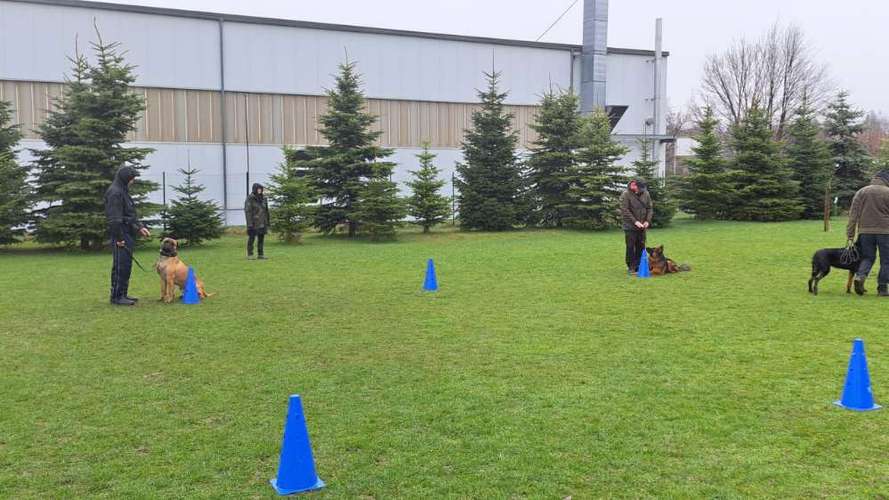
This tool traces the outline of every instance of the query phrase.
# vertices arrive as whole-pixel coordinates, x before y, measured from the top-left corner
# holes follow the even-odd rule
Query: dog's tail
[[[677,265],[680,272],[688,272],[692,271],[692,266],[686,263],[685,263]]]

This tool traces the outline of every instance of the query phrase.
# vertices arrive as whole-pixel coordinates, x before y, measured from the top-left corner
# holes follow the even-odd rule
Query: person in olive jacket
[[[646,230],[650,227],[653,215],[653,207],[651,198],[644,181],[640,179],[630,181],[627,190],[620,196],[620,211],[622,222],[622,227],[625,233],[626,249],[626,265],[630,274],[638,272],[642,251],[645,247],[646,237]]]
[[[114,305],[133,306],[139,300],[128,296],[128,291],[136,236],[140,235],[146,237],[150,237],[150,232],[139,220],[136,213],[135,205],[129,193],[129,188],[139,174],[137,170],[127,165],[119,169],[112,184],[104,194],[104,207],[113,253],[113,262],[111,276],[110,302]]]
[[[877,173],[870,185],[859,190],[854,197],[850,209],[847,230],[847,236],[851,243],[858,234],[858,242],[860,246],[861,261],[854,280],[856,294],[861,295],[865,293],[864,284],[875,262],[879,248],[880,266],[877,283],[879,296],[889,296],[889,236],[889,171],[884,170]]]
[[[267,259],[264,255],[264,238],[268,230],[270,224],[268,204],[266,197],[264,195],[264,188],[260,183],[255,183],[245,202],[245,212],[248,235],[247,250],[247,259],[252,258],[253,254],[254,240],[257,244],[258,259]]]

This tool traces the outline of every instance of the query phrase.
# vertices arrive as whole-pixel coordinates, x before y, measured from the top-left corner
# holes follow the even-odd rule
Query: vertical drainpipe
[[[656,137],[662,134],[661,127],[660,128],[662,106],[661,89],[661,83],[662,73],[661,69],[662,61],[662,18],[656,18],[655,43],[654,79],[653,108],[653,135]],[[660,173],[660,140],[656,138],[653,142],[653,160],[658,161],[658,173]]]
[[[226,104],[225,76],[224,55],[224,19],[219,17],[219,49],[220,71],[221,128],[222,158],[223,203],[224,219],[225,225],[228,225],[228,211],[227,168],[227,148],[226,125],[227,121]]]

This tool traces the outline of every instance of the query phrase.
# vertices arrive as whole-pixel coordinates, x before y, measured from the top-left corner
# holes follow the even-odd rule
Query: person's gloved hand
[[[644,229],[645,227],[645,226],[642,222],[636,221],[635,224],[636,228],[640,229]]]

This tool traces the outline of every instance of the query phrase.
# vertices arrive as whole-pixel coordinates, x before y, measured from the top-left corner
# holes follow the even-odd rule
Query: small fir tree
[[[889,170],[889,139],[882,139],[880,148],[878,151],[877,156],[874,160],[873,168],[870,174],[875,174],[880,171],[885,170]]]
[[[575,163],[575,152],[578,147],[578,140],[581,122],[578,96],[571,92],[555,93],[551,91],[544,95],[534,123],[530,127],[537,132],[538,137],[532,146],[528,161],[528,182],[531,187],[534,207],[533,220],[537,225],[562,227],[569,196],[569,186],[568,177]]]
[[[281,164],[277,173],[271,176],[268,192],[271,203],[271,228],[279,237],[283,241],[289,243],[299,243],[303,234],[310,226],[314,217],[314,208],[313,203],[317,202],[317,197],[307,176],[307,163],[311,158],[307,151],[284,147],[284,153],[285,161]]]
[[[760,109],[754,106],[743,120],[732,130],[732,143],[734,155],[734,173],[733,178],[736,184],[737,199],[732,211],[734,218],[739,220],[760,221],[785,221],[799,218],[804,208],[799,197],[799,183],[793,180],[779,146],[773,137],[766,114]]]
[[[119,167],[130,166],[140,171],[147,168],[142,162],[152,149],[122,147],[129,133],[135,130],[137,120],[144,109],[144,100],[129,88],[135,80],[132,66],[126,64],[117,43],[104,43],[99,36],[99,42],[92,44],[97,63],[91,66],[81,53],[72,58],[72,75],[65,85],[61,99],[54,102],[54,108],[37,131],[49,148],[31,151],[35,155],[37,198],[46,207],[36,211],[36,237],[41,242],[69,245],[79,245],[81,249],[100,249],[108,240],[103,197]],[[158,188],[155,183],[138,180],[131,190],[140,217],[146,219],[160,207],[145,202],[146,194]]]
[[[374,143],[383,132],[370,130],[377,117],[364,111],[366,102],[360,87],[360,75],[356,72],[354,63],[347,62],[341,65],[335,88],[327,93],[329,100],[328,112],[321,118],[321,133],[327,140],[330,146],[306,148],[308,153],[314,158],[309,164],[309,173],[314,189],[322,199],[315,216],[315,224],[323,233],[331,233],[341,224],[347,225],[349,237],[356,236],[361,221],[357,214],[361,194],[379,191],[378,187],[369,191],[365,189],[373,181],[389,179],[395,164],[382,160],[392,155],[392,150],[379,147]],[[375,201],[379,202],[390,198],[384,197]]]
[[[177,170],[185,176],[183,184],[172,188],[182,196],[171,203],[170,207],[163,214],[166,230],[162,237],[170,237],[180,240],[181,244],[188,245],[199,245],[206,240],[217,239],[223,235],[224,229],[224,224],[220,213],[222,209],[214,202],[200,200],[197,195],[204,191],[204,187],[194,182],[194,177],[199,171],[190,167]]]
[[[652,159],[652,153],[653,141],[642,139],[637,142],[640,150],[640,157],[632,163],[637,177],[643,179],[647,184],[654,209],[652,220],[652,227],[662,228],[670,224],[677,210],[676,204],[664,178],[657,175],[658,162]]]
[[[361,235],[365,235],[373,241],[391,240],[395,238],[397,228],[406,214],[406,209],[402,201],[397,196],[398,192],[396,184],[386,179],[378,178],[369,181],[362,190],[359,201],[355,208],[356,219],[360,221],[359,230]]]
[[[420,163],[420,169],[416,171],[410,171],[413,179],[407,183],[412,190],[412,195],[407,201],[410,215],[415,219],[414,223],[422,227],[424,233],[428,233],[432,227],[446,221],[450,214],[450,199],[440,193],[446,182],[438,177],[440,173],[434,162],[436,155],[430,152],[428,143],[424,143],[422,152],[416,156]]]
[[[723,148],[718,131],[718,122],[711,108],[707,107],[696,127],[701,131],[694,137],[698,145],[693,148],[694,156],[688,160],[689,175],[681,181],[680,194],[680,205],[683,210],[694,215],[700,219],[726,218],[727,214],[726,208],[734,203],[734,188],[727,170],[727,163],[723,155]]]
[[[16,152],[15,148],[21,138],[21,134],[18,126],[12,123],[11,103],[4,101],[0,101],[0,245],[6,245],[20,242],[24,232],[24,227],[29,220],[30,197],[31,188],[28,182],[28,169],[18,164],[16,160]]]
[[[459,213],[462,228],[469,230],[499,231],[512,229],[521,222],[525,215],[527,200],[523,198],[523,180],[516,154],[517,134],[511,127],[512,115],[505,110],[504,103],[507,93],[501,93],[498,89],[499,73],[486,74],[489,88],[478,93],[482,108],[472,113],[472,129],[466,131],[462,148],[464,162],[456,164]]]
[[[576,153],[576,163],[568,173],[569,188],[566,203],[560,207],[566,215],[562,222],[568,227],[599,230],[615,227],[619,221],[619,199],[629,180],[624,168],[616,163],[629,150],[624,146],[612,140],[610,119],[604,111],[600,109],[583,118],[579,138],[579,148]]]
[[[793,179],[800,184],[800,195],[803,205],[803,217],[809,219],[820,219],[824,213],[825,193],[829,188],[829,183],[832,173],[832,159],[830,151],[826,143],[820,138],[820,128],[816,120],[814,111],[805,101],[797,111],[795,119],[791,124],[788,130],[788,142],[786,146],[786,154]]]
[[[835,169],[832,183],[839,207],[846,209],[851,205],[851,201],[858,189],[869,183],[868,173],[871,163],[866,147],[858,139],[864,128],[862,111],[854,109],[847,101],[848,94],[844,91],[839,93],[836,100],[829,105],[825,125],[826,131]]]

